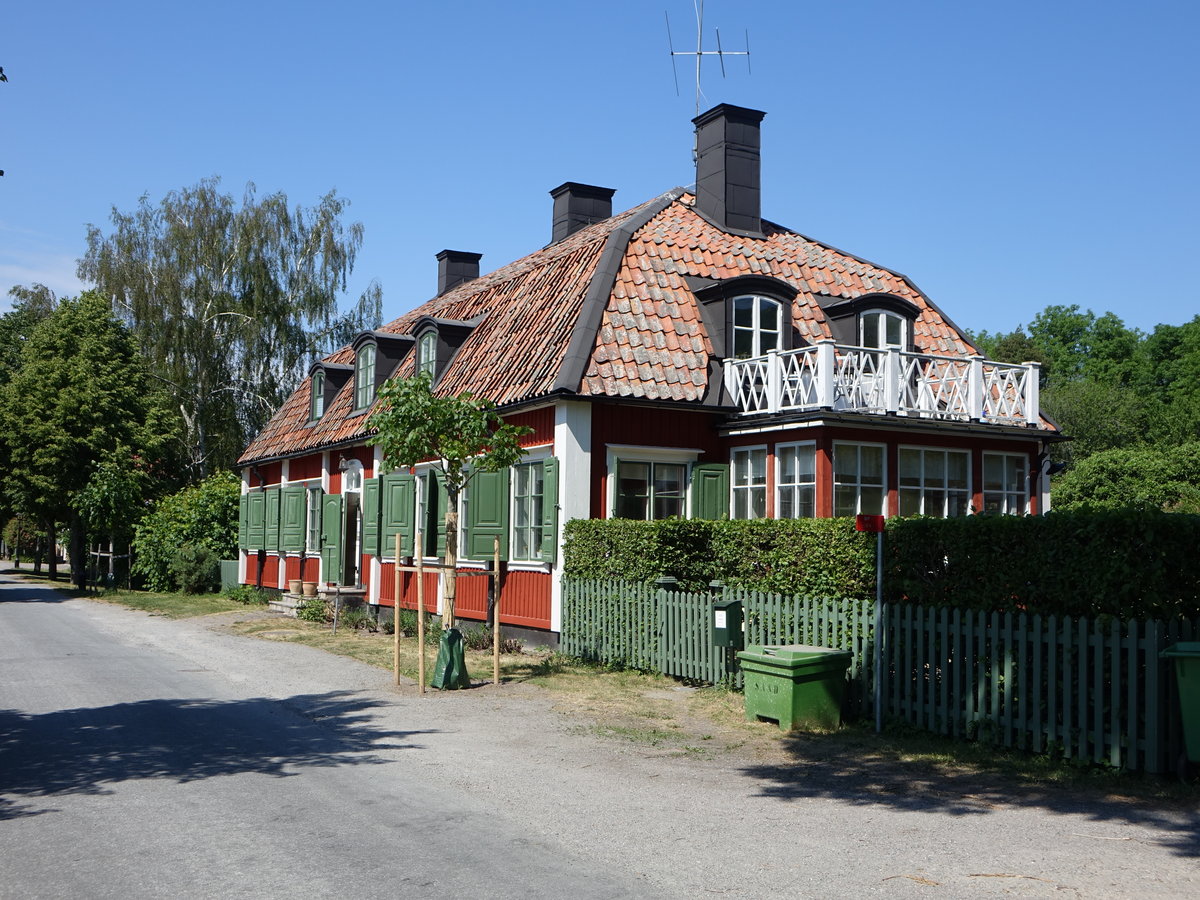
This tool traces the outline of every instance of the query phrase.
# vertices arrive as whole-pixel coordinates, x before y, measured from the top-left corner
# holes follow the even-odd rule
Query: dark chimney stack
[[[692,120],[696,127],[696,209],[727,231],[761,236],[760,127],[764,112],[722,103]]]
[[[552,243],[556,243],[582,228],[594,223],[612,217],[612,199],[616,190],[572,182],[567,182],[549,192],[554,200],[553,212]]]
[[[438,288],[437,292],[439,296],[462,283],[479,278],[479,264],[482,254],[463,251],[446,250],[442,251],[437,254],[438,266]]]

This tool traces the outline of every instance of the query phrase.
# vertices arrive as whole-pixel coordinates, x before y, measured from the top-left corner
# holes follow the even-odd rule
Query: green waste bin
[[[767,719],[777,721],[781,730],[789,731],[796,727],[835,728],[840,723],[845,684],[845,674],[852,660],[852,652],[805,645],[764,646],[752,645],[737,654],[744,677],[745,711],[747,720]]]
[[[1162,658],[1174,658],[1181,711],[1181,720],[1188,760],[1194,763],[1200,763],[1200,642],[1179,642],[1164,649],[1161,653]]]

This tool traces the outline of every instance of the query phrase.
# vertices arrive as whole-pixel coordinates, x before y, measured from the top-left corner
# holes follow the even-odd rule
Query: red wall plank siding
[[[267,554],[263,564],[263,575],[261,583],[263,587],[270,587],[275,588],[279,587],[278,575],[279,565],[279,557],[275,554]]]
[[[322,473],[322,454],[314,454],[289,460],[289,481],[298,481],[320,477]]]
[[[310,555],[304,559],[302,569],[300,556],[290,556],[286,558],[286,580],[298,579],[305,581],[316,582],[319,571],[319,558]]]
[[[251,472],[251,487],[256,487],[260,485],[280,484],[282,477],[282,462],[275,462],[271,463],[266,463],[258,466],[260,480],[256,481]]]
[[[500,622],[504,623],[548,630],[550,625],[551,574],[543,572],[511,571],[505,575],[502,593]]]
[[[606,514],[607,444],[619,444],[698,449],[703,451],[698,461],[728,461],[727,444],[719,435],[715,427],[720,418],[712,413],[682,411],[653,407],[644,408],[595,402],[592,407],[592,449],[591,517],[604,518]]]
[[[554,442],[554,431],[555,411],[553,407],[545,407],[540,409],[503,417],[508,424],[530,427],[534,429],[533,433],[520,438],[519,444],[524,447],[543,445]]]
[[[403,572],[401,578],[402,595],[401,600],[402,608],[416,609],[417,605],[416,572]],[[429,612],[435,612],[437,607],[438,587],[438,576],[436,570],[424,573],[424,607]],[[385,564],[384,568],[390,573],[392,569],[392,564]],[[385,588],[391,593],[392,586]]]
[[[258,565],[256,553],[246,553],[246,567],[245,584],[253,585],[257,583],[257,575]]]
[[[543,572],[508,571],[504,577],[501,601],[501,623],[543,629],[550,629],[550,605],[551,575]],[[460,573],[457,583],[456,615],[464,619],[482,621],[486,619],[489,578],[483,575],[464,575]],[[382,565],[380,605],[392,606],[394,598],[394,570],[391,562]],[[402,573],[402,592],[401,607],[416,608],[416,573]],[[426,609],[431,612],[436,611],[437,593],[437,574],[426,572],[425,577],[425,593]]]

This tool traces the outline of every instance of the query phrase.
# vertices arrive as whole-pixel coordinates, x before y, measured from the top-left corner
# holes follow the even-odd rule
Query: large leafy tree
[[[151,374],[168,388],[185,426],[186,460],[193,479],[232,465],[249,438],[258,432],[298,382],[309,359],[345,343],[351,334],[379,323],[381,291],[374,282],[349,312],[339,312],[338,297],[344,291],[362,240],[362,225],[341,223],[348,202],[330,191],[314,208],[291,207],[282,192],[258,199],[251,183],[239,202],[220,190],[217,178],[169,194],[156,205],[144,195],[133,212],[111,211],[112,232],[89,225],[86,254],[79,264],[79,277],[93,282],[135,334],[149,360]]]
[[[380,402],[369,423],[376,433],[368,441],[382,448],[387,467],[410,467],[419,462],[432,461],[442,474],[447,495],[444,620],[447,627],[453,626],[458,552],[458,500],[475,473],[499,471],[515,464],[525,452],[518,439],[532,429],[504,423],[490,402],[466,392],[453,397],[434,394],[428,372],[410,379],[392,378],[380,390]]]
[[[83,552],[86,524],[76,503],[104,460],[121,460],[126,465],[158,463],[170,439],[170,418],[159,410],[136,344],[128,330],[110,314],[107,300],[94,292],[73,300],[65,300],[33,328],[21,352],[20,366],[0,391],[0,436],[8,468],[0,474],[0,486],[13,509],[41,524],[50,536],[64,523],[70,526],[72,562],[78,582],[83,579]]]

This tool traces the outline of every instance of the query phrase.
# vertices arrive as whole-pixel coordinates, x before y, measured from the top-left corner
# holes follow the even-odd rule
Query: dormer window
[[[778,301],[759,295],[736,296],[732,301],[733,356],[740,359],[761,356],[772,350],[781,349],[782,304]]]
[[[366,408],[373,402],[375,394],[376,346],[371,343],[365,343],[358,349],[355,360],[355,410],[361,410]]]
[[[325,374],[323,370],[318,370],[311,375],[310,421],[318,421],[324,413],[325,405]]]
[[[908,347],[907,331],[908,321],[896,313],[874,309],[860,313],[859,322],[860,333],[859,338],[860,346],[873,349],[885,350],[892,349],[903,351]]]
[[[430,330],[420,336],[418,343],[416,365],[416,374],[427,373],[433,378],[436,374],[437,348],[438,335],[436,331]]]

